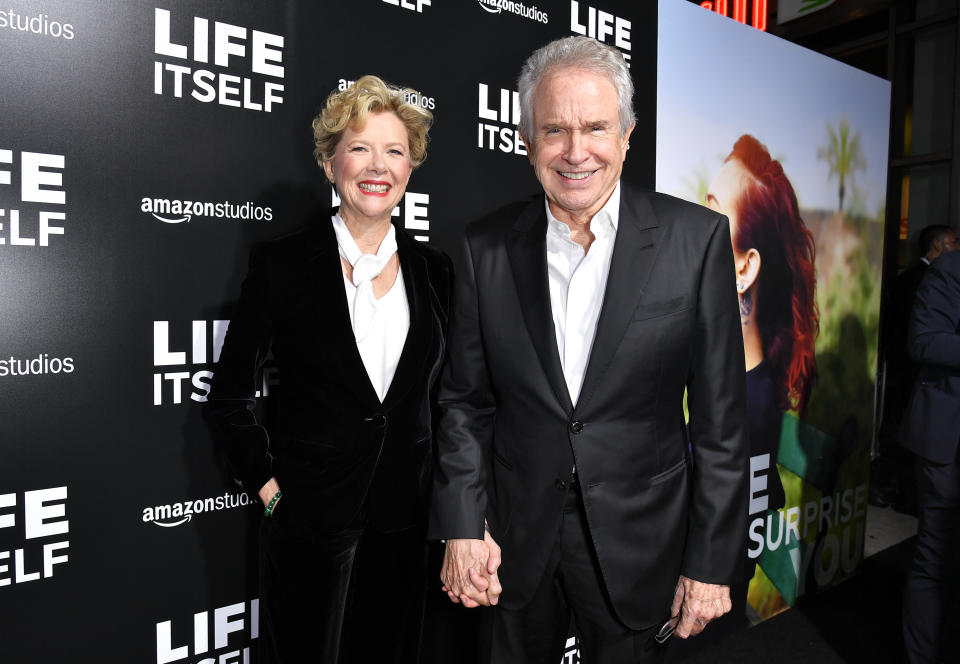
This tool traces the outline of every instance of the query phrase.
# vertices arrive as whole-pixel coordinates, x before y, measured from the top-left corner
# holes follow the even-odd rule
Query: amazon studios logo
[[[274,105],[282,103],[284,70],[283,61],[284,36],[218,21],[213,21],[212,38],[212,50],[213,62],[211,67],[210,20],[192,16],[192,36],[187,29],[173,30],[171,11],[155,8],[154,53],[158,58],[154,63],[154,93],[182,98],[186,92],[196,101],[240,108],[254,111],[271,112]],[[210,68],[195,68],[198,63]]]
[[[182,616],[178,621],[166,620],[156,623],[156,664],[171,664],[178,662],[197,664],[251,664],[251,642],[259,637],[259,599],[253,599],[248,602],[241,602],[195,613],[191,616]],[[207,656],[200,660],[192,659],[201,655]],[[188,627],[192,622],[192,632]]]
[[[272,208],[259,206],[249,201],[242,203],[238,203],[226,201],[218,202],[209,202],[189,200],[148,197],[142,197],[140,203],[141,212],[150,214],[156,219],[167,224],[178,224],[188,222],[195,218],[201,218],[243,221],[271,221],[273,217]]]
[[[7,11],[0,11],[0,29],[7,29],[44,36],[69,40],[73,40],[75,36],[74,28],[71,24],[62,22],[52,18],[43,12],[33,16],[15,13],[12,9]]]
[[[190,501],[177,502],[169,504],[147,507],[142,510],[142,522],[164,527],[175,527],[191,521],[194,515],[221,511],[253,505],[257,507],[256,501],[252,501],[247,493],[243,492],[231,494],[226,491],[223,495]]]
[[[66,191],[63,185],[63,174],[66,162],[64,155],[5,149],[0,148],[0,206],[10,191],[5,185],[19,189],[13,198],[13,208],[0,207],[0,245],[38,247],[51,247],[51,237],[65,235],[65,217]],[[11,164],[12,168],[5,168],[3,164]]]
[[[404,102],[413,105],[417,105],[425,109],[432,111],[436,109],[436,100],[432,97],[428,97],[415,90],[410,90],[404,93]],[[355,81],[342,78],[338,78],[338,91],[343,91],[354,85]]]
[[[477,0],[481,8],[491,13],[498,14],[502,12],[510,13],[545,24],[549,22],[548,12],[539,9],[536,5],[531,6],[523,3],[512,0]]]
[[[23,359],[12,356],[0,360],[0,377],[20,377],[24,376],[58,374],[62,373],[67,374],[73,373],[75,369],[75,363],[73,358],[69,357],[60,358],[46,353],[41,353],[36,356]]]

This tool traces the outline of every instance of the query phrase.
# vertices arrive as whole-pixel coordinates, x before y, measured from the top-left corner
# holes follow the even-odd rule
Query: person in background
[[[341,199],[340,207],[318,215],[306,227],[286,236],[256,245],[213,379],[207,409],[223,433],[228,457],[245,487],[259,494],[265,509],[260,536],[260,663],[416,662],[424,600],[426,565],[425,529],[432,454],[432,390],[442,362],[451,286],[450,260],[439,251],[417,241],[391,223],[391,212],[401,199],[413,170],[424,161],[431,113],[404,101],[404,91],[368,74],[346,90],[331,95],[313,125],[317,160]],[[254,415],[256,375],[271,350],[281,377],[277,420],[269,431]]]
[[[913,664],[932,664],[938,661],[946,595],[957,593],[947,583],[960,555],[956,540],[960,532],[960,381],[960,251],[951,251],[932,261],[920,282],[910,320],[907,340],[910,354],[918,364],[918,373],[901,428],[900,442],[916,456],[916,473],[918,529],[914,553],[906,576],[903,605],[903,631],[908,663]]]
[[[897,275],[891,288],[887,292],[884,312],[887,334],[885,342],[885,368],[884,421],[881,431],[879,456],[872,462],[870,494],[871,504],[882,507],[892,505],[896,511],[916,515],[916,492],[912,472],[914,461],[909,451],[897,444],[896,437],[911,390],[917,375],[918,367],[909,354],[907,346],[908,323],[918,287],[930,263],[941,255],[959,248],[957,234],[951,227],[943,225],[928,225],[917,234],[918,258]]]

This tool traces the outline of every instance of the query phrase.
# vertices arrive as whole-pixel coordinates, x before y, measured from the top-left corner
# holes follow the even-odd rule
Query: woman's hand
[[[267,507],[273,498],[280,489],[278,484],[275,478],[271,477],[264,486],[260,488],[258,494],[265,508]],[[279,501],[279,500],[274,505],[274,509]]]

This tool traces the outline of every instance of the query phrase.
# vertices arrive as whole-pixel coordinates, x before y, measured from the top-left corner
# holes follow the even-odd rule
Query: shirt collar
[[[619,221],[620,197],[621,186],[619,179],[614,190],[604,205],[594,216],[591,220],[590,229],[596,237],[612,236],[616,233]],[[548,232],[570,241],[570,227],[560,221],[552,214],[548,200],[545,195],[544,201],[548,222]]]
[[[358,246],[342,218],[338,213],[330,217],[337,239],[339,252],[344,259],[354,267],[360,259],[364,255]],[[385,263],[397,250],[395,239],[395,227],[391,224],[375,255],[378,261]]]

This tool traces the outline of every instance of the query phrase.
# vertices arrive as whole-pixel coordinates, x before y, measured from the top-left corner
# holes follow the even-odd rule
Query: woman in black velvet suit
[[[228,457],[247,490],[258,492],[266,510],[261,532],[260,663],[416,662],[424,597],[426,557],[424,526],[431,471],[432,393],[443,355],[450,294],[450,262],[444,254],[418,242],[391,224],[391,212],[402,196],[412,170],[423,161],[431,113],[404,101],[405,91],[388,86],[374,76],[364,76],[346,91],[332,94],[314,126],[317,159],[342,200],[340,207],[319,215],[303,229],[255,247],[214,376],[207,409],[225,436]],[[272,349],[281,378],[276,422],[269,431],[254,417],[255,375]]]

